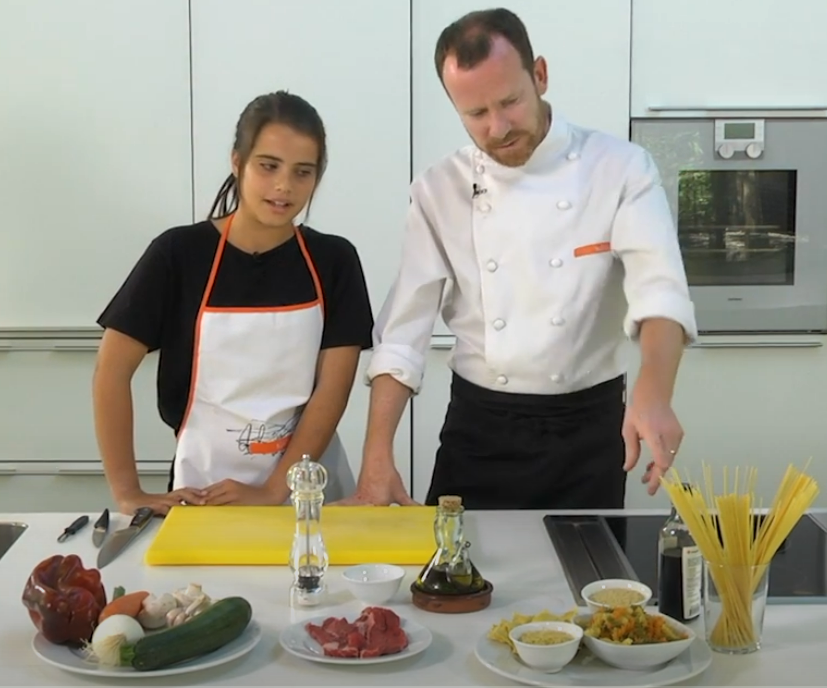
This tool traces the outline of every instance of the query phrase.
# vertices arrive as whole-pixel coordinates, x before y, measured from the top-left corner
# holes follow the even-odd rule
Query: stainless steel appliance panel
[[[631,139],[648,150],[658,165],[676,224],[700,331],[710,333],[742,333],[827,332],[827,125],[827,120],[743,119],[672,119],[668,120],[632,120]]]

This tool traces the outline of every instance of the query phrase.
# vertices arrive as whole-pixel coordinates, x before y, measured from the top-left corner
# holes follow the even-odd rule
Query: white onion
[[[145,636],[145,631],[139,622],[133,617],[121,614],[108,617],[96,627],[89,645],[87,649],[94,660],[103,666],[120,666],[120,650],[123,645],[133,644]]]

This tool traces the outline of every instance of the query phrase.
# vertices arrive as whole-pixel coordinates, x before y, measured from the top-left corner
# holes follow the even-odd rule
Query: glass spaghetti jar
[[[465,539],[463,517],[464,509],[461,498],[457,496],[440,496],[434,523],[436,550],[430,561],[421,571],[414,585],[421,592],[431,595],[468,595],[482,591],[487,583],[472,562],[468,554],[470,543]]]
[[[658,608],[660,613],[685,623],[700,616],[702,602],[703,558],[686,524],[673,506],[670,514],[660,531],[658,545]],[[683,483],[683,490],[691,491],[691,485]]]

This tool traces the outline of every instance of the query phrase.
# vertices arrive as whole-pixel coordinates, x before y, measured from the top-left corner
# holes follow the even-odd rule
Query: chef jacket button
[[[550,266],[554,267],[558,267],[562,266],[562,260],[558,258],[554,258],[549,261]]]
[[[494,328],[497,330],[502,330],[505,326],[506,324],[504,320],[500,319],[496,319],[493,323]]]
[[[558,374],[554,374],[550,376],[550,377],[553,382],[558,383],[562,381],[562,376]]]
[[[496,379],[497,383],[503,385],[507,384],[508,380],[508,378],[504,375],[499,375]]]
[[[484,173],[485,169],[484,165],[480,164],[476,166],[476,171],[479,175],[480,174]]]
[[[568,152],[567,159],[571,161],[576,160],[580,157],[578,153],[573,151],[569,153]]]
[[[479,207],[482,212],[489,212],[491,208],[490,204],[488,203],[481,203]]]
[[[551,321],[553,325],[558,326],[563,325],[565,321],[562,317],[554,316]]]
[[[564,200],[557,203],[557,207],[562,210],[565,210],[571,208],[571,203],[567,201]]]
[[[498,264],[493,260],[489,260],[486,265],[487,270],[490,272],[494,272],[498,269]]]

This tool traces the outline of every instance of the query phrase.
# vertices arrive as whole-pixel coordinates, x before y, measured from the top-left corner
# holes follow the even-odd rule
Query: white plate
[[[32,645],[35,654],[46,663],[71,673],[86,674],[101,677],[136,678],[155,678],[199,671],[227,663],[248,653],[258,644],[262,637],[262,629],[256,621],[252,620],[244,631],[238,638],[215,651],[195,659],[162,669],[147,671],[137,671],[130,667],[100,667],[84,658],[80,650],[74,650],[61,645],[52,644],[39,633],[33,638]]]
[[[529,667],[512,654],[508,646],[491,640],[484,634],[475,647],[475,655],[481,663],[496,674],[523,684],[548,687],[567,686],[627,686],[641,688],[653,688],[677,683],[691,678],[703,672],[712,663],[712,652],[706,643],[698,637],[687,650],[669,663],[650,671],[632,671],[616,669],[605,664],[583,647],[573,661],[557,674],[547,674]]]
[[[409,645],[401,652],[394,654],[368,658],[353,658],[331,657],[324,655],[322,648],[306,631],[306,624],[311,623],[320,625],[330,616],[319,616],[293,624],[285,629],[280,636],[280,642],[283,648],[289,653],[306,660],[330,664],[349,665],[360,665],[378,664],[399,661],[419,654],[429,647],[433,638],[429,629],[411,620],[401,618],[401,626],[409,638]]]

